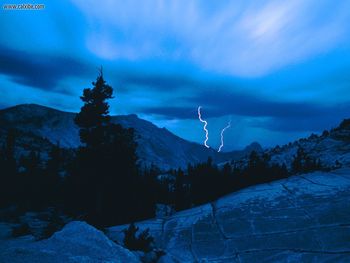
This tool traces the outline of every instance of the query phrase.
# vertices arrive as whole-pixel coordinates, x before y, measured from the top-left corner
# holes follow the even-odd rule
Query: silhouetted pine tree
[[[202,204],[215,199],[222,192],[220,180],[220,172],[217,166],[213,164],[212,158],[209,157],[207,162],[193,166],[188,172],[190,182],[191,182],[190,186],[191,192],[190,196],[192,201],[194,205]]]
[[[50,204],[51,205],[57,205],[62,202],[61,196],[63,195],[62,188],[62,183],[61,172],[63,172],[64,166],[64,158],[62,150],[58,142],[57,144],[52,146],[51,150],[49,153],[49,157],[46,164],[45,175],[43,179],[46,185],[45,193]]]
[[[20,161],[23,168],[26,175],[30,177],[38,175],[40,170],[40,154],[37,152],[33,150],[31,150],[28,156],[22,156]]]
[[[317,160],[310,157],[305,151],[302,147],[299,147],[295,156],[292,162],[292,172],[295,173],[305,173],[313,171],[322,169],[322,165],[319,159]]]
[[[307,156],[303,148],[299,147],[297,150],[297,154],[295,155],[293,160],[292,163],[292,171],[295,173],[303,172],[304,167]]]
[[[20,180],[22,183],[22,188],[20,196],[21,203],[25,209],[37,209],[42,207],[47,204],[46,188],[47,187],[45,179],[45,175],[41,165],[40,153],[33,150],[26,156],[21,156],[20,161],[20,165],[22,169],[20,176]]]
[[[113,90],[111,86],[107,85],[103,77],[102,68],[97,78],[96,82],[92,82],[93,88],[87,88],[83,90],[83,96],[80,97],[84,104],[82,107],[80,112],[76,115],[75,122],[80,128],[80,138],[81,142],[85,144],[85,147],[90,148],[94,148],[98,147],[105,142],[106,137],[105,130],[102,128],[108,125],[110,121],[108,100],[113,98]]]
[[[93,223],[103,225],[129,222],[136,217],[140,217],[140,209],[142,209],[142,199],[139,192],[135,191],[140,183],[138,172],[136,150],[136,144],[134,140],[134,133],[133,129],[125,129],[120,126],[110,122],[109,107],[107,101],[113,97],[113,89],[105,81],[101,70],[96,81],[92,83],[94,87],[85,89],[81,98],[84,104],[80,111],[75,118],[75,123],[80,127],[80,138],[83,146],[79,148],[76,161],[72,167],[72,176],[68,180],[71,196],[76,202],[73,206],[74,210],[78,209],[87,214],[87,220]],[[75,193],[79,191],[78,197]]]
[[[1,168],[0,175],[0,206],[8,205],[13,202],[16,197],[17,191],[16,187],[19,187],[16,185],[17,173],[17,165],[15,157],[15,142],[16,134],[15,130],[9,130],[7,136],[5,144],[0,151],[0,170]]]
[[[190,206],[189,202],[189,198],[188,194],[187,187],[185,184],[185,176],[184,172],[180,169],[179,169],[175,172],[175,176],[174,195],[175,208],[177,211],[182,210],[187,208]]]
[[[64,161],[62,149],[60,148],[60,144],[58,143],[55,145],[53,145],[49,153],[48,160],[46,164],[46,169],[47,173],[55,177],[60,175],[59,174],[63,168],[63,161]]]

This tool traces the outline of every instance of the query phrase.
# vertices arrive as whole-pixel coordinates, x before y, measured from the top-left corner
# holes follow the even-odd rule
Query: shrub
[[[15,237],[23,236],[32,234],[32,233],[28,224],[26,223],[21,223],[20,225],[13,228],[12,231],[12,236]]]
[[[154,239],[149,233],[149,228],[143,231],[138,235],[137,234],[137,233],[139,229],[134,223],[131,223],[128,228],[123,231],[124,233],[124,246],[131,250],[137,250],[147,252],[151,251]]]
[[[295,173],[305,173],[323,169],[320,159],[315,159],[308,155],[302,147],[299,147],[295,156],[292,162],[292,171]]]
[[[46,239],[50,237],[56,232],[63,228],[64,224],[64,222],[60,216],[57,214],[55,213],[50,217],[49,221],[50,220],[48,224],[44,229],[42,235],[39,239]]]

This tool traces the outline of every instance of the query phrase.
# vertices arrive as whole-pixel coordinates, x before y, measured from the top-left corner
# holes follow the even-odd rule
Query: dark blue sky
[[[115,98],[111,103],[111,113],[116,114],[135,113],[161,127],[165,127],[181,137],[202,143],[204,138],[203,125],[197,120],[197,107],[201,104],[203,118],[208,119],[209,145],[216,148],[220,143],[220,131],[231,118],[232,127],[225,132],[225,151],[242,147],[253,141],[259,141],[264,147],[287,142],[309,134],[333,127],[342,119],[350,116],[350,1],[295,0],[289,1],[207,1],[162,0],[144,1],[94,1],[90,0],[54,1],[39,1],[45,4],[45,9],[38,11],[11,11],[1,10],[0,17],[0,108],[21,103],[36,103],[70,111],[78,111],[81,105],[79,97],[83,88],[90,87],[96,76],[98,66],[103,65],[107,82],[115,88]]]

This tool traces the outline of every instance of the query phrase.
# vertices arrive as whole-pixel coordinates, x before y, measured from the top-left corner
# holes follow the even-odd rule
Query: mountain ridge
[[[137,152],[142,166],[146,166],[155,165],[163,170],[174,168],[185,168],[190,163],[194,164],[205,161],[210,157],[216,162],[228,161],[234,159],[240,158],[248,154],[253,150],[261,151],[261,146],[253,143],[253,147],[247,148],[247,150],[218,153],[212,149],[208,149],[203,146],[193,142],[190,142],[172,133],[165,128],[160,128],[148,121],[140,118],[135,114],[121,115],[111,116],[111,121],[126,128],[134,128],[136,135],[136,142],[138,143]],[[80,146],[79,131],[73,120],[76,113],[67,112],[36,104],[20,104],[15,106],[0,110],[0,126],[4,129],[15,129],[30,134],[30,133],[48,140],[54,144],[59,143],[61,147],[68,148],[76,148]]]

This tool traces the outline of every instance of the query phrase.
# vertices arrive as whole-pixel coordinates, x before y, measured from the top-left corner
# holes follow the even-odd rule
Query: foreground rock
[[[328,173],[319,172],[297,176],[267,184],[251,187],[225,197],[215,202],[175,214],[169,218],[145,221],[137,224],[141,229],[149,227],[151,233],[156,239],[157,245],[167,252],[167,257],[171,257],[173,261],[186,262],[324,262],[350,262],[350,169],[341,169]],[[123,226],[109,228],[109,236],[121,241]]]
[[[27,236],[15,239],[7,239],[0,241],[0,262],[8,263],[31,262],[66,262],[70,263],[87,262],[92,262],[96,263],[101,262],[129,262],[127,263],[139,262],[138,258],[132,253],[126,249],[116,244],[105,236],[102,232],[83,222],[74,221],[68,224],[60,231],[56,233],[49,239],[35,242],[33,237]]]

